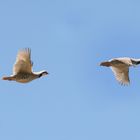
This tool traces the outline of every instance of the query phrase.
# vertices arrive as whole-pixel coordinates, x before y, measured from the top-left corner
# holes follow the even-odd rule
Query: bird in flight
[[[16,61],[13,67],[13,74],[11,76],[7,77],[3,77],[2,79],[4,80],[15,81],[21,83],[27,83],[31,81],[46,75],[48,75],[48,72],[47,71],[33,72],[32,70],[33,62],[31,60],[31,50],[29,48],[25,48],[25,49],[20,50],[17,55]]]
[[[116,79],[120,84],[124,85],[128,85],[130,83],[129,74],[129,67],[131,66],[135,66],[139,64],[140,64],[140,59],[136,59],[127,57],[124,57],[120,58],[115,58],[108,61],[101,62],[100,65],[100,66],[104,66],[109,67],[111,68],[114,74]]]

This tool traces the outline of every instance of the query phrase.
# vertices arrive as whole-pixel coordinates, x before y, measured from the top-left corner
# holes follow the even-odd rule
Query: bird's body
[[[33,80],[41,77],[48,74],[48,72],[47,71],[43,71],[37,72],[36,73],[32,71],[33,62],[31,60],[31,51],[28,47],[27,49],[22,49],[24,50],[19,51],[17,57],[16,62],[13,68],[13,75],[12,75],[8,77],[3,77],[3,80],[16,81],[16,82],[25,83],[29,82]]]
[[[39,76],[34,74],[35,73],[29,73],[31,74],[27,73],[21,73],[23,72],[16,74],[17,75],[12,75],[8,77],[4,77],[3,80],[16,81],[22,83],[26,83],[38,78],[39,78]]]
[[[118,81],[122,84],[126,85],[130,83],[129,76],[129,67],[138,65],[139,63],[140,65],[140,59],[136,59],[127,57],[124,57],[120,58],[115,58],[108,61],[107,61],[100,63],[100,66],[104,66],[109,67],[111,68],[115,76],[115,77],[117,80]]]

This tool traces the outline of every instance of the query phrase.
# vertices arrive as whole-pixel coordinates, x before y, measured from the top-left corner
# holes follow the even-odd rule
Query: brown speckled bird
[[[136,59],[127,57],[124,57],[120,58],[115,58],[108,61],[102,62],[101,61],[100,66],[104,66],[109,67],[111,68],[114,74],[116,79],[120,84],[124,85],[128,85],[130,83],[129,76],[129,67],[131,66],[135,66],[139,64],[140,64],[140,59]]]
[[[3,77],[3,80],[16,81],[16,82],[25,83],[29,82],[35,79],[39,78],[48,74],[48,72],[47,71],[33,72],[32,70],[33,62],[31,60],[31,50],[28,48],[24,49],[23,49],[19,51],[17,56],[16,61],[13,68],[13,75],[12,75],[8,77]]]

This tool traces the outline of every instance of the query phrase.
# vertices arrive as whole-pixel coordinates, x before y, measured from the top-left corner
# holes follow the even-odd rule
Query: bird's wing
[[[29,48],[25,48],[27,49],[20,50],[17,55],[16,61],[13,68],[13,74],[16,74],[20,72],[26,72],[31,73],[32,72],[32,68],[33,64],[31,60],[31,50]]]
[[[118,82],[124,85],[126,85],[130,83],[129,76],[129,67],[123,64],[118,65],[120,66],[111,66],[111,68],[114,74],[117,81],[120,81]]]
[[[124,57],[120,58],[116,58],[111,60],[111,64],[112,63],[116,64],[114,63],[118,64],[121,63],[119,64],[124,64],[130,66],[132,66],[133,65],[131,59],[128,57]]]

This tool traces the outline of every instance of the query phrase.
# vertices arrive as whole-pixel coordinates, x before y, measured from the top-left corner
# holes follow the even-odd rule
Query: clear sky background
[[[131,82],[130,86],[122,86],[117,83],[110,69],[103,67],[99,67],[99,62],[115,57],[126,56],[140,58],[140,1],[136,0],[63,0],[6,0],[0,2],[0,77],[12,74],[12,69],[18,49],[29,47],[32,49],[32,59],[34,62],[34,71],[46,70],[51,74],[46,77],[33,81],[27,84],[21,84],[14,82],[0,81],[0,140],[140,140],[140,67],[130,69],[130,76]]]

